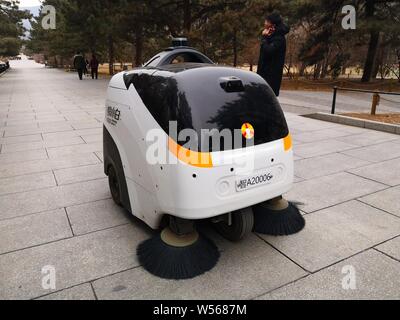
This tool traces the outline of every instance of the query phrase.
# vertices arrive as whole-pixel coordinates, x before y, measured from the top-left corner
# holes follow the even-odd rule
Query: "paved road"
[[[332,105],[333,93],[325,91],[296,91],[284,90],[281,95],[280,100],[286,110],[298,114],[308,114],[318,112],[331,112]],[[356,93],[339,91],[337,96],[336,113],[363,112],[369,113],[372,105],[372,94],[366,93]],[[378,112],[385,112],[389,113],[394,112],[400,112],[400,97],[391,95],[382,95],[380,104],[377,108]]]
[[[193,280],[176,282],[157,279],[144,271],[135,257],[136,245],[151,234],[147,228],[112,203],[102,168],[102,125],[106,80],[79,82],[74,74],[40,68],[31,61],[13,62],[14,68],[0,79],[0,299],[166,299],[170,298],[217,299],[387,298],[400,299],[400,136],[302,118],[292,113],[286,113],[295,141],[296,165],[296,185],[286,197],[300,203],[308,224],[303,233],[290,237],[271,237],[252,235],[239,244],[230,244],[208,229],[207,234],[215,240],[222,252],[221,259],[215,270]],[[56,290],[46,290],[42,288],[43,275],[41,271],[44,266],[54,266],[56,273]],[[355,284],[355,290],[345,290],[342,286],[343,278],[345,283]],[[355,282],[347,281],[353,274]]]

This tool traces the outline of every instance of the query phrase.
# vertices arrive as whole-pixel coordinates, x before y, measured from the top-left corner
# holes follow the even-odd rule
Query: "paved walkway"
[[[333,95],[333,92],[325,91],[282,91],[280,101],[288,111],[298,114],[308,114],[318,112],[331,112]],[[336,107],[336,113],[362,112],[367,113],[371,112],[372,100],[372,94],[366,93],[356,93],[352,92],[338,91]],[[377,108],[378,112],[395,113],[400,111],[400,97],[391,95],[381,95],[381,102]]]
[[[102,168],[102,125],[106,80],[78,82],[76,75],[56,70],[38,68],[32,61],[13,62],[14,68],[0,79],[0,299],[149,299],[187,298],[200,299],[353,298],[400,298],[400,137],[393,135],[302,118],[292,113],[286,113],[295,141],[296,165],[296,186],[286,197],[299,202],[307,220],[307,228],[296,236],[279,238],[252,235],[239,244],[230,244],[211,231],[207,231],[223,252],[217,267],[207,274],[192,280],[176,282],[157,279],[144,271],[135,257],[136,245],[151,234],[147,228],[112,203]],[[56,290],[44,290],[42,284],[44,266],[54,266],[56,271]],[[356,290],[345,290],[341,284],[354,274]]]

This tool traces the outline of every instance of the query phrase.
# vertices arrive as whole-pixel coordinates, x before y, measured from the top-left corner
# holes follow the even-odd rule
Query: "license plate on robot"
[[[272,171],[268,171],[270,172],[267,172],[255,174],[251,176],[241,178],[237,180],[236,181],[236,188],[237,192],[241,192],[255,188],[265,185],[270,184],[274,181],[275,175]]]

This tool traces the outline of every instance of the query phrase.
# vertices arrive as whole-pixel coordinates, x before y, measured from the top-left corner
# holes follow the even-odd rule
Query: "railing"
[[[359,89],[353,89],[349,88],[337,87],[335,85],[333,95],[332,109],[331,114],[335,114],[336,110],[336,105],[337,95],[338,91],[356,92],[367,93],[372,93],[373,95],[371,111],[371,115],[376,115],[377,106],[380,104],[381,96],[382,95],[389,95],[400,96],[400,93],[392,92],[379,91]]]

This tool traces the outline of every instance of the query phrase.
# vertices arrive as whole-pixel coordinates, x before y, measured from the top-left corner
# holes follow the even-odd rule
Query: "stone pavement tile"
[[[368,161],[375,162],[379,162],[394,159],[400,157],[400,144],[391,142],[384,143],[346,151],[342,151],[344,154],[361,159]]]
[[[54,187],[52,188],[9,195],[4,196],[0,196],[0,220],[10,218],[27,215],[29,214],[52,210],[94,201],[102,200],[110,198],[110,192],[106,179],[102,179],[81,183],[63,186]]]
[[[79,285],[71,288],[67,289],[39,298],[38,300],[45,300],[64,301],[62,300],[69,301],[81,301],[96,300],[91,285],[86,283],[86,284]]]
[[[92,120],[94,121],[78,122],[69,122],[74,129],[77,130],[87,129],[98,128],[103,127],[103,123],[96,121],[98,120]]]
[[[62,123],[61,122],[57,123],[41,123],[39,126],[42,132],[58,132],[70,130],[73,130],[71,125],[66,122]]]
[[[363,147],[375,144],[377,144],[389,141],[396,141],[396,140],[400,141],[400,137],[397,135],[387,133],[383,132],[366,130],[361,134],[356,134],[344,137],[337,138],[337,140],[355,145]]]
[[[98,134],[94,135],[83,135],[82,138],[86,143],[101,142],[103,141],[103,136]]]
[[[340,125],[340,130],[346,132],[347,132],[354,135],[359,134],[371,132],[376,132],[373,130],[371,130],[363,128],[351,126],[345,125]],[[337,139],[340,140],[340,138]]]
[[[12,137],[29,135],[45,133],[50,133],[61,132],[70,130],[72,129],[64,128],[60,128],[56,127],[54,128],[50,128],[42,129],[44,128],[30,129],[22,129],[24,128],[18,129],[14,129],[16,128],[10,129],[6,129],[5,132],[5,137]]]
[[[293,121],[289,121],[289,123],[292,123],[293,128],[301,132],[314,131],[322,130],[332,128],[340,128],[341,126],[337,124],[329,122],[325,122],[311,119],[304,118],[300,118],[297,120]],[[316,135],[318,135],[317,132]]]
[[[44,266],[54,266],[56,273],[56,292],[71,287],[138,266],[136,255],[136,246],[148,237],[146,231],[134,225],[123,226],[68,239],[3,255],[0,256],[0,274],[2,274],[2,284],[0,288],[0,299],[30,299],[53,293],[42,288],[42,275],[41,271]]]
[[[194,279],[182,281],[168,281],[154,277],[142,268],[138,268],[97,280],[93,284],[97,297],[102,300],[121,299],[205,299],[241,299],[249,299],[302,277],[306,275],[304,271],[258,238],[253,235],[239,243],[231,244],[230,248],[223,252],[217,266],[209,272]]]
[[[298,156],[305,158],[309,158],[329,154],[342,151],[348,150],[356,148],[356,146],[346,143],[338,141],[334,139],[328,139],[330,140],[316,141],[318,142],[308,143],[302,144],[294,148],[294,153]]]
[[[130,222],[129,216],[130,214],[122,208],[117,205],[110,199],[69,207],[66,209],[70,220],[73,231],[75,235],[80,235],[95,231],[101,230],[125,224]]]
[[[400,217],[400,186],[392,188],[366,196],[359,200],[363,202],[371,205],[375,207],[391,213]]]
[[[54,171],[54,174],[56,178],[58,185],[63,185],[80,182],[85,181],[100,179],[106,177],[104,173],[104,164],[94,164],[96,165],[83,166],[72,168],[62,169]]]
[[[341,130],[341,128],[329,128],[327,129],[319,130],[316,132],[302,132],[295,135],[296,140],[297,140],[303,143],[315,142],[317,141],[324,140],[341,137],[351,135],[351,133]],[[349,143],[351,144],[350,140]]]
[[[261,300],[385,300],[400,299],[400,270],[399,263],[384,255],[374,250],[368,250],[349,259],[281,288],[259,298]],[[355,272],[355,280],[356,289],[343,289],[343,285],[353,269]]]
[[[96,142],[98,143],[83,144],[71,146],[62,147],[50,148],[47,149],[49,157],[50,158],[58,158],[68,156],[75,154],[94,153],[92,152],[102,151],[103,149],[103,143],[101,142]]]
[[[95,152],[96,155],[101,162],[104,162],[104,153],[102,152]]]
[[[72,237],[72,233],[69,224],[66,213],[64,209],[58,209],[58,210],[36,214],[26,216],[13,219],[5,220],[0,221],[0,232],[1,236],[0,247],[0,254],[23,249],[58,240]]]
[[[47,172],[45,171],[67,168],[71,168],[75,167],[95,164],[99,164],[100,160],[95,156],[97,155],[86,153],[88,154],[78,154],[74,155],[64,158],[54,159],[36,160],[24,162],[22,166],[21,163],[14,163],[2,164],[0,167],[0,178],[11,177],[42,172]]]
[[[14,193],[23,192],[31,190],[35,190],[52,187],[56,186],[56,182],[53,174],[50,170],[50,172],[46,172],[33,174],[29,175],[23,175],[14,177],[6,178],[0,178],[0,195],[10,194]]]
[[[32,122],[24,124],[12,125],[8,125],[3,127],[2,129],[9,130],[34,130],[38,129],[38,124],[33,121]]]
[[[6,164],[20,162],[24,162],[34,160],[40,160],[47,159],[48,157],[45,149],[39,149],[37,150],[32,150],[17,152],[2,154],[0,154],[0,167],[1,167]]]
[[[400,237],[398,237],[385,243],[376,247],[379,251],[383,252],[388,255],[399,261],[400,264]]]
[[[365,166],[371,163],[369,162],[351,157],[338,153],[322,156],[300,160],[295,162],[295,175],[305,179],[309,179],[341,172],[350,169]]]
[[[2,147],[1,152],[2,154],[7,153],[17,152],[24,151],[36,150],[45,148],[43,143],[44,142],[41,141],[37,142],[31,142],[17,143],[5,145]]]
[[[264,239],[275,247],[281,252],[310,272],[314,272],[355,254],[392,238],[400,234],[400,219],[364,204],[357,201],[352,201],[339,205],[305,216],[307,223],[305,230],[295,235],[288,237],[274,237],[261,235]]]
[[[387,161],[366,166],[361,168],[351,169],[347,171],[360,176],[392,186],[400,185],[400,158]]]
[[[92,135],[103,135],[103,127],[98,127],[100,128],[85,129],[79,130],[75,130],[74,132],[77,136]]]
[[[45,147],[48,148],[60,147],[76,145],[84,144],[84,142],[82,138],[76,136],[76,137],[63,138],[55,139],[46,139],[44,143]]]
[[[45,142],[52,141],[63,140],[72,139],[78,136],[75,132],[76,131],[71,130],[71,131],[60,132],[52,133],[45,133],[42,135]]]
[[[34,134],[36,135],[31,135],[14,137],[4,138],[0,138],[0,144],[6,145],[8,144],[12,144],[17,143],[15,144],[21,143],[38,142],[42,141],[42,136],[39,134]]]
[[[33,113],[24,113],[26,112],[20,113],[15,113],[11,108],[8,114],[8,119],[13,120],[35,120],[35,114]]]
[[[385,189],[387,186],[347,173],[339,173],[333,175],[311,179],[295,184],[292,190],[287,193],[286,197],[291,200],[303,203],[303,205],[299,205],[300,209],[307,213],[323,209],[346,201],[351,200]]]

